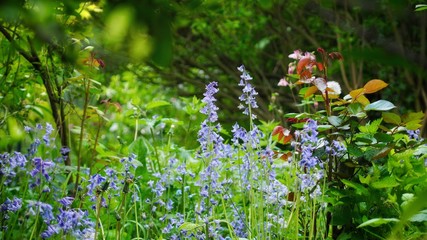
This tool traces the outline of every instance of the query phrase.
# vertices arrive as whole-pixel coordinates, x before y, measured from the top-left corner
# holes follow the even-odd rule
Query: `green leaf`
[[[170,104],[169,102],[161,100],[155,100],[157,101],[152,101],[147,104],[146,103],[146,108],[147,110],[159,107],[165,106],[169,106]]]
[[[374,182],[370,185],[374,188],[378,189],[385,188],[389,188],[394,187],[399,185],[399,184],[394,177],[388,176],[387,176],[376,182]]]
[[[192,231],[197,230],[199,228],[203,228],[204,225],[200,224],[197,224],[189,222],[184,222],[179,228],[179,230]]]
[[[427,145],[421,145],[415,150],[414,155],[422,155],[427,154]]]
[[[357,194],[362,195],[368,195],[369,193],[369,191],[362,185],[358,183],[353,182],[346,179],[341,179],[342,182],[347,186],[355,189]]]
[[[148,149],[148,144],[146,139],[142,137],[138,137],[135,141],[130,144],[129,148],[129,152],[137,155],[137,159],[142,166],[144,171],[148,170],[147,169],[147,160],[146,160]]]
[[[384,122],[393,124],[398,125],[402,122],[402,121],[399,115],[398,115],[394,113],[388,112],[384,112],[383,114],[382,112],[382,117],[384,120]]]
[[[366,226],[377,227],[382,225],[385,224],[392,222],[399,222],[399,219],[393,218],[373,218],[375,219],[371,219],[359,225],[357,228],[366,227]]]
[[[329,124],[330,122],[333,126],[337,127],[341,125],[343,121],[340,117],[336,116],[332,116],[328,117]]]
[[[349,104],[348,109],[350,116],[354,116],[358,118],[362,118],[366,117],[366,113],[363,111],[362,104],[356,102],[356,103]]]
[[[412,222],[423,222],[427,221],[427,210],[422,210],[421,212],[413,216],[409,219]]]
[[[347,148],[347,150],[350,155],[355,157],[358,158],[362,156],[363,156],[364,153],[360,148],[353,144],[350,144]]]
[[[421,125],[419,120],[412,120],[414,121],[410,121],[405,124],[405,127],[409,130],[415,130],[419,129],[422,125]]]
[[[382,119],[380,118],[368,123],[364,126],[359,126],[359,130],[363,133],[368,133],[375,134],[377,131],[382,121]]]
[[[415,11],[420,11],[427,10],[427,4],[417,4],[415,7]]]
[[[367,105],[364,109],[366,111],[374,110],[375,111],[387,111],[392,109],[395,108],[395,105],[392,103],[388,101],[384,100],[379,100],[377,101]]]

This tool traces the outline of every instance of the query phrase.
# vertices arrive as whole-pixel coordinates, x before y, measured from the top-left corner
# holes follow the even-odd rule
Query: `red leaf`
[[[342,53],[336,52],[332,52],[330,53],[329,54],[329,58],[333,60],[337,59],[338,60],[343,60],[343,58],[341,54]]]
[[[318,62],[317,61],[316,65],[319,70],[319,71],[323,71],[324,69],[324,65],[322,63]]]
[[[311,78],[312,77],[312,73],[308,70],[307,69],[303,70],[300,74],[300,79],[304,80],[303,81]]]
[[[277,126],[273,129],[272,136],[276,136],[277,134],[277,141],[282,144],[286,144],[290,142],[292,138],[291,132],[287,129],[281,126]]]
[[[302,70],[304,70],[305,69],[307,65],[314,64],[315,62],[315,61],[308,57],[304,57],[303,59],[302,57],[298,63],[297,68],[297,74],[301,74]]]

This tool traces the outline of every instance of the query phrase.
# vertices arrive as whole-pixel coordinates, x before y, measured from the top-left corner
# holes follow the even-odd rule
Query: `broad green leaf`
[[[348,109],[350,116],[355,116],[359,118],[366,116],[366,115],[363,110],[362,105],[359,103],[353,103],[348,106]]]
[[[374,188],[378,189],[385,188],[389,188],[394,187],[399,185],[399,184],[395,178],[391,176],[386,176],[388,177],[385,177],[376,182],[374,182],[370,185]]]
[[[147,104],[146,103],[146,108],[147,110],[159,107],[165,106],[169,106],[170,104],[169,102],[161,100],[156,100],[158,101],[152,101]]]
[[[387,111],[392,109],[395,108],[395,105],[392,103],[388,101],[384,100],[379,100],[377,101],[367,105],[364,109],[366,111],[374,110],[375,111]]]
[[[417,120],[421,122],[421,120],[422,122],[424,118],[424,114],[421,110],[420,112],[411,112],[407,114],[404,114],[402,117],[402,121],[406,123],[412,121]]]
[[[402,122],[402,121],[399,115],[395,114],[396,113],[387,112],[383,112],[382,115],[383,120],[384,118],[384,122],[393,124],[398,125]]]
[[[367,94],[374,93],[388,86],[388,84],[381,80],[377,79],[375,79],[368,81],[364,86],[364,93]]]
[[[413,216],[409,219],[412,222],[423,222],[427,221],[427,210],[423,210],[417,214]]]
[[[379,133],[375,133],[374,137],[378,140],[378,142],[390,143],[393,142],[394,139],[392,135],[386,133],[378,132]]]
[[[202,228],[205,226],[201,224],[197,224],[189,222],[184,222],[179,228],[180,230],[191,231],[197,230],[198,228]]]
[[[421,145],[415,150],[414,155],[423,155],[427,154],[427,145]]]
[[[350,155],[355,157],[358,158],[362,156],[363,156],[364,153],[360,148],[353,144],[349,144],[349,147],[348,145],[347,150]]]
[[[405,127],[409,130],[415,130],[419,129],[422,125],[421,125],[419,120],[412,120],[414,121],[410,121],[405,124]]]
[[[21,126],[16,118],[9,116],[7,119],[7,124],[11,139],[15,141],[19,141],[23,139],[25,137],[25,133],[23,127]]]
[[[328,117],[329,124],[330,122],[333,126],[337,127],[341,125],[343,121],[342,120],[340,117],[336,116],[332,116]]]
[[[353,182],[346,179],[341,179],[342,182],[347,186],[355,189],[357,194],[362,195],[368,195],[369,193],[369,191],[362,185],[358,183]]]
[[[357,228],[366,227],[366,226],[375,227],[382,226],[380,225],[386,224],[392,222],[399,222],[399,219],[393,218],[373,218],[375,219],[371,219],[359,225]]]

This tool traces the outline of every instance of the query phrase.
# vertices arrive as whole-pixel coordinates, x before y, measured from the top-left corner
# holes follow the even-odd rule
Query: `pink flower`
[[[302,54],[300,50],[295,50],[292,54],[288,55],[289,58],[298,60],[299,59],[302,57]]]
[[[280,80],[278,84],[278,86],[282,86],[285,87],[289,85],[289,83],[285,80],[287,79],[284,78],[280,79]]]

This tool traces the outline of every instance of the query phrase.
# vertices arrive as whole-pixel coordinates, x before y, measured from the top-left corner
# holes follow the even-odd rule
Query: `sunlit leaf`
[[[409,130],[415,130],[419,129],[422,125],[418,120],[414,120],[414,121],[407,122],[405,125],[405,127]]]
[[[384,122],[393,124],[398,125],[402,122],[402,121],[399,115],[398,115],[394,113],[389,112],[386,112],[382,113],[382,115]]]
[[[369,103],[370,105],[370,101],[363,95],[361,95],[355,100],[360,103],[364,106],[368,105]]]
[[[352,90],[349,94],[353,100],[356,100],[359,96],[363,95],[364,91],[364,89],[363,88],[359,88],[361,89]]]
[[[306,91],[304,95],[304,98],[307,98],[311,96],[318,91],[318,88],[315,86],[310,86]]]
[[[372,183],[371,186],[374,188],[378,189],[385,188],[389,188],[394,187],[399,185],[399,184],[395,178],[391,176],[386,176],[380,180]]]
[[[386,224],[392,222],[399,222],[399,219],[393,218],[373,218],[375,219],[371,219],[359,225],[357,228],[366,227],[366,226],[375,227],[382,226],[380,225]]]
[[[365,111],[369,111],[371,110],[378,111],[387,111],[392,109],[395,108],[395,105],[392,103],[388,101],[384,100],[379,100],[370,104],[365,107]]]
[[[184,222],[179,228],[179,230],[190,231],[190,232],[196,230],[200,228],[203,228],[204,225],[200,224],[197,224],[189,222]]]
[[[411,121],[418,120],[419,120],[419,122],[423,121],[424,117],[424,113],[421,111],[419,112],[411,112],[403,115],[402,117],[402,121],[406,123]]]
[[[147,110],[160,107],[165,106],[169,106],[170,104],[169,102],[161,100],[155,100],[157,101],[152,101],[147,104],[146,103],[146,108]]]
[[[388,84],[381,80],[377,79],[375,79],[368,81],[363,87],[366,94],[374,93],[388,86]]]

